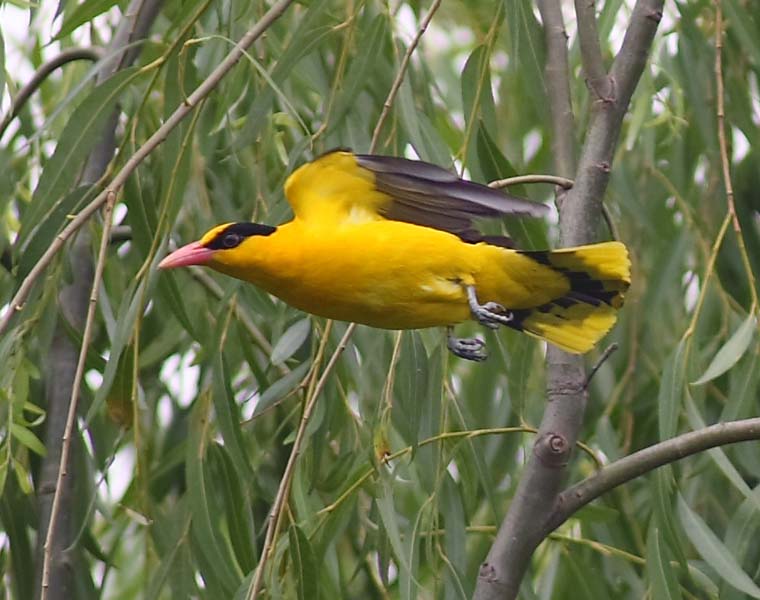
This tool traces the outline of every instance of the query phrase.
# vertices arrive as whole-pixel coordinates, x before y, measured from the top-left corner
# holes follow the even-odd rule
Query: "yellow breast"
[[[381,220],[326,227],[295,220],[279,227],[271,236],[250,238],[236,254],[225,253],[225,262],[212,265],[220,271],[251,282],[298,308],[320,316],[390,329],[419,328],[457,323],[470,318],[463,283],[472,282],[477,259],[474,248],[448,233],[399,222]]]

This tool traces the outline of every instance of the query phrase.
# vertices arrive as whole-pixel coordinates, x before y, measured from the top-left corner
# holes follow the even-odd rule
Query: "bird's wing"
[[[473,227],[473,218],[507,215],[541,217],[549,211],[545,205],[507,194],[480,184],[464,180],[444,169],[426,162],[386,156],[354,154],[348,151],[338,150],[328,153],[301,167],[290,176],[285,187],[286,196],[298,218],[312,220],[325,220],[334,222],[384,219],[402,221],[455,233],[466,241],[480,241],[484,239]]]

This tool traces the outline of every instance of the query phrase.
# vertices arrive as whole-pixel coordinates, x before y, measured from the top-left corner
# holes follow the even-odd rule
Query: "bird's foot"
[[[483,325],[492,329],[496,329],[501,325],[509,325],[514,318],[513,313],[500,304],[493,302],[488,302],[481,305],[478,301],[474,286],[467,286],[467,296],[469,305],[473,318]]]
[[[476,338],[458,338],[453,336],[449,329],[447,340],[447,347],[456,356],[464,359],[479,362],[486,360],[488,356],[485,346],[485,342]]]

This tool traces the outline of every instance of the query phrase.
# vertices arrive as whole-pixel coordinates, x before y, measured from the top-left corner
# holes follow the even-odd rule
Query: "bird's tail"
[[[570,283],[570,290],[566,294],[538,307],[512,311],[514,316],[512,327],[549,342],[570,353],[586,353],[613,327],[617,317],[617,311],[623,304],[624,294],[630,283],[630,261],[626,247],[617,241],[596,244],[552,251],[527,251],[522,253],[564,275]]]

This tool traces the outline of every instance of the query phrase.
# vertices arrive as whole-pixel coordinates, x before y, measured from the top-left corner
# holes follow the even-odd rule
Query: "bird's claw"
[[[478,362],[483,361],[489,356],[485,348],[485,342],[476,338],[457,338],[449,335],[447,339],[447,345],[450,351],[455,355],[461,358]]]
[[[481,324],[492,329],[497,329],[502,325],[509,325],[514,318],[513,313],[500,304],[493,302],[487,302],[481,305],[478,300],[473,286],[468,286],[467,291],[468,301],[472,315]]]

